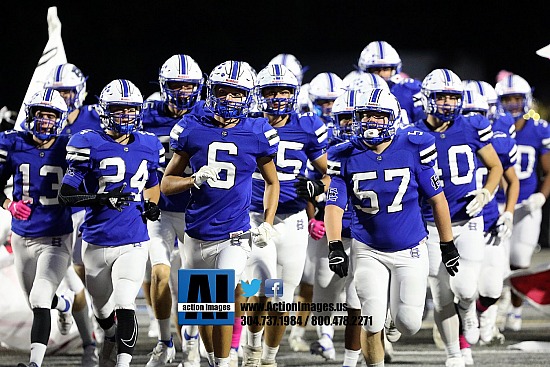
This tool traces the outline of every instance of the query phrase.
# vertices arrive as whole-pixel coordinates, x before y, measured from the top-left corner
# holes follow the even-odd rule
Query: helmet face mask
[[[62,126],[66,119],[68,109],[65,101],[58,92],[51,88],[46,88],[41,91],[34,94],[26,105],[26,117],[25,124],[26,130],[39,139],[44,141],[56,137],[61,133]]]
[[[271,64],[260,71],[258,75],[257,86],[257,98],[261,110],[271,115],[286,115],[295,110],[296,102],[299,89],[298,81],[293,73],[283,65],[279,64]]]
[[[207,82],[207,99],[206,104],[215,114],[225,119],[239,119],[247,117],[251,106],[256,81],[256,77],[255,73],[248,63],[239,61],[227,61],[215,67],[211,73]]]
[[[334,133],[335,138],[344,141],[351,140],[354,134],[352,127],[353,118],[354,114],[354,110],[358,97],[361,92],[354,90],[348,90],[347,92],[336,99],[332,108],[332,112],[335,124]]]
[[[371,89],[373,90],[365,91],[358,96],[354,110],[352,127],[355,136],[369,146],[375,146],[391,140],[396,134],[396,127],[400,118],[401,112],[401,108],[398,101],[389,91],[381,89]]]
[[[45,88],[52,88],[58,91],[65,100],[70,112],[81,107],[83,104],[87,93],[86,90],[86,83],[87,77],[85,77],[81,70],[73,64],[68,63],[58,65],[52,69],[44,85]]]
[[[179,54],[171,57],[163,64],[159,72],[159,81],[161,92],[161,97],[165,104],[179,110],[187,110],[193,107],[200,98],[200,95],[204,82],[202,71],[194,59],[187,55]]]
[[[463,99],[463,93],[464,89],[460,78],[454,73],[447,69],[436,69],[427,75],[424,79],[422,83],[421,93],[424,106],[424,110],[427,115],[431,115],[443,122],[452,121],[461,114]]]
[[[101,92],[99,104],[102,110],[101,118],[106,130],[109,130],[119,134],[125,135],[141,129],[143,98],[138,88],[130,81],[123,79],[117,79],[109,83]]]
[[[332,107],[335,100],[345,92],[345,85],[341,78],[335,74],[330,72],[319,73],[316,77],[315,76],[309,84],[309,97],[312,102],[314,111],[318,116],[327,119],[332,115]]]
[[[495,88],[498,98],[498,107],[501,112],[510,112],[514,118],[517,119],[527,113],[532,107],[533,103],[531,87],[525,79],[518,75],[512,74],[502,79],[496,84]]]

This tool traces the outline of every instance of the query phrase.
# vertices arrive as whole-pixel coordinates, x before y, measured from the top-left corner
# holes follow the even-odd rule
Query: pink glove
[[[325,226],[323,221],[320,221],[315,219],[311,219],[309,222],[308,226],[308,230],[311,237],[315,240],[320,240],[325,234]]]
[[[12,215],[15,218],[21,220],[27,220],[29,217],[31,213],[31,209],[27,204],[31,201],[25,200],[21,201],[11,201],[9,205],[8,206],[8,210]]]

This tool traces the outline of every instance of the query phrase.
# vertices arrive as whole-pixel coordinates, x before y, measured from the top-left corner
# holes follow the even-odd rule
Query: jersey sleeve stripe
[[[160,164],[164,164],[165,162],[165,149],[163,148],[162,147],[159,151],[159,162]]]
[[[326,130],[320,135],[318,135],[317,139],[318,143],[322,143],[328,139],[328,131]]]
[[[67,155],[66,157],[67,161],[86,161],[90,159],[90,149],[88,148],[76,148],[71,146],[67,146]]]
[[[7,158],[8,152],[4,150],[0,150],[0,162],[3,163],[7,161]]]
[[[437,158],[437,152],[435,144],[433,144],[427,148],[420,151],[420,155],[421,163],[425,164]]]
[[[272,146],[278,143],[279,143],[280,139],[277,133],[274,129],[270,129],[272,130],[265,131],[264,134],[265,136],[268,140],[270,146]]]
[[[178,140],[180,135],[183,130],[183,127],[179,126],[180,125],[175,125],[172,129],[170,133],[170,138],[177,141]]]
[[[478,133],[480,140],[480,141],[485,142],[492,138],[493,134],[491,126],[488,126],[488,127],[482,130],[479,130]]]
[[[543,146],[548,149],[550,149],[550,138],[545,138],[547,139],[543,139],[542,142]]]
[[[341,170],[341,166],[340,162],[336,161],[328,160],[327,163],[327,174],[330,175],[340,175]]]

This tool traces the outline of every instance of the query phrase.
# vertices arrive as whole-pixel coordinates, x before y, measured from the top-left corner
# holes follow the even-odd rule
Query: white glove
[[[502,214],[498,219],[496,224],[498,235],[501,239],[505,239],[510,238],[512,234],[513,224],[513,214],[510,212],[506,211],[502,213]]]
[[[466,207],[466,212],[470,217],[474,217],[478,215],[482,210],[485,205],[490,201],[491,197],[491,193],[487,189],[483,188],[481,189],[472,191],[465,196],[475,196]]]
[[[277,234],[273,226],[267,222],[263,222],[258,227],[250,229],[250,233],[252,234],[254,243],[257,247],[262,248],[266,246],[272,238],[276,236]]]
[[[537,192],[531,195],[530,195],[528,199],[522,201],[521,204],[527,208],[530,212],[536,211],[538,209],[542,208],[542,207],[546,201],[545,195],[540,192]]]
[[[198,190],[202,184],[208,180],[216,181],[220,178],[219,177],[218,173],[220,172],[220,168],[218,168],[210,167],[206,165],[207,166],[203,166],[196,172],[190,177],[194,177],[194,185]]]

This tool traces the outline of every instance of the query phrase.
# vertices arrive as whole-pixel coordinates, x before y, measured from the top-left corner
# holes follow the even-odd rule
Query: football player
[[[87,288],[92,298],[96,320],[105,333],[103,347],[99,357],[99,364],[103,366],[129,366],[137,338],[137,320],[135,314],[135,300],[143,280],[148,252],[149,237],[146,222],[158,220],[160,213],[157,204],[160,192],[156,171],[164,160],[164,149],[155,134],[140,132],[143,100],[140,90],[131,82],[124,79],[115,79],[102,89],[99,100],[101,116],[105,131],[84,130],[72,137],[67,146],[67,158],[69,169],[64,177],[59,197],[65,205],[86,207],[85,219],[82,226],[83,246],[83,257]],[[79,190],[83,181],[86,191]]]
[[[255,86],[255,73],[245,61],[226,61],[215,67],[210,74],[207,84],[207,100],[200,114],[187,114],[172,130],[170,144],[175,153],[167,167],[161,184],[163,194],[170,195],[191,190],[191,198],[185,214],[186,227],[182,257],[186,262],[185,269],[235,269],[235,286],[240,279],[250,252],[252,239],[259,246],[265,245],[275,233],[272,227],[279,198],[279,182],[273,158],[276,154],[279,140],[277,133],[264,118],[249,118],[248,114]],[[228,367],[231,345],[232,325],[200,326],[199,330],[207,351],[210,365]],[[257,166],[265,182],[263,223],[251,231],[249,211],[251,196],[252,176]],[[193,173],[190,177],[181,177],[189,164]]]

